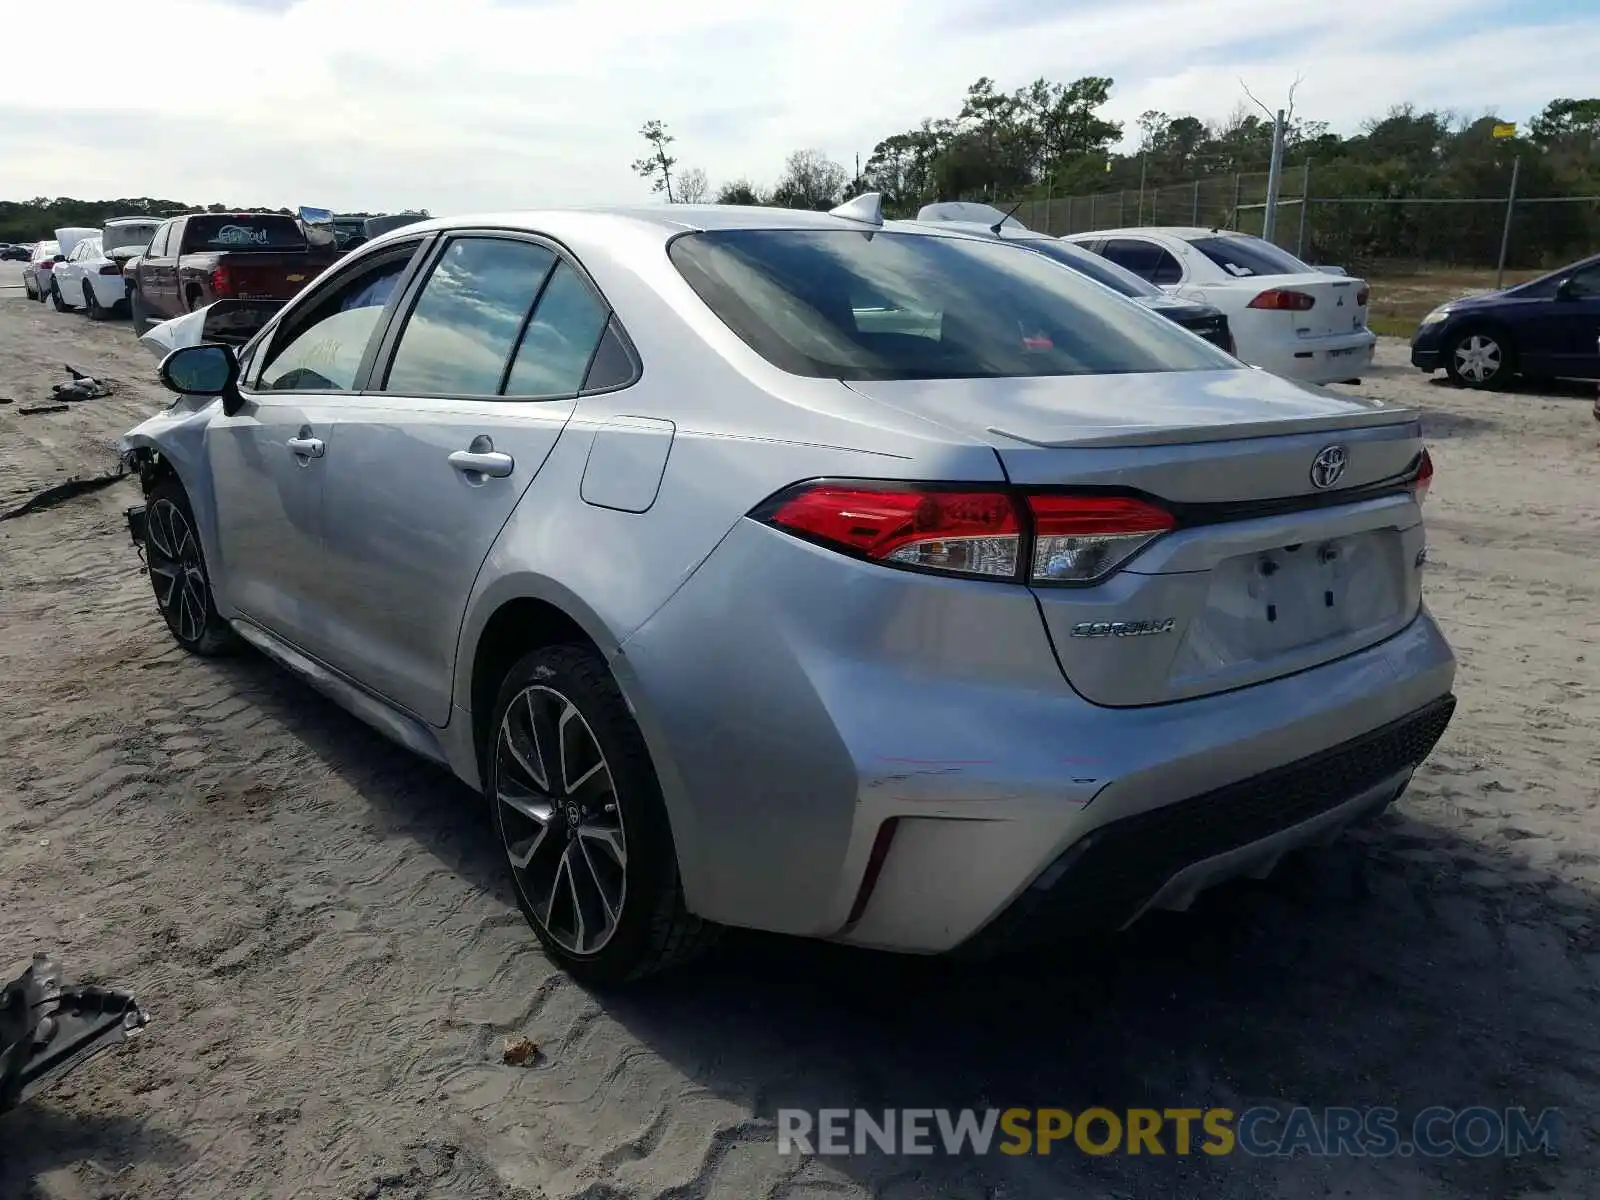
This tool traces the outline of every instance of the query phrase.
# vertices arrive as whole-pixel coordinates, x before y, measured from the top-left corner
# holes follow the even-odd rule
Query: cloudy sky
[[[0,80],[0,198],[154,196],[188,202],[327,206],[347,211],[425,207],[436,213],[649,199],[648,188],[628,168],[644,147],[636,132],[646,118],[666,121],[683,166],[703,166],[714,184],[739,175],[770,182],[791,149],[815,146],[847,165],[884,136],[956,109],[967,84],[986,73],[1008,90],[1035,78],[1107,74],[1117,81],[1108,115],[1128,122],[1149,107],[1221,119],[1241,99],[1240,76],[1264,99],[1280,98],[1300,73],[1299,111],[1343,131],[1403,100],[1524,120],[1552,97],[1600,92],[1600,0],[1025,0],[190,0],[5,0],[12,51]],[[47,53],[51,29],[63,30],[60,55]]]

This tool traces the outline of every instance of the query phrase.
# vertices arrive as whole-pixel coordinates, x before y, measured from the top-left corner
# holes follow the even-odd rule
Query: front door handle
[[[319,458],[323,456],[325,451],[325,444],[323,440],[308,436],[299,436],[287,439],[286,445],[289,450],[298,457],[307,458]]]
[[[494,450],[492,440],[486,435],[478,435],[471,443],[469,449],[452,452],[448,457],[449,464],[456,470],[464,474],[498,478],[509,476],[514,470],[515,462],[510,454]]]

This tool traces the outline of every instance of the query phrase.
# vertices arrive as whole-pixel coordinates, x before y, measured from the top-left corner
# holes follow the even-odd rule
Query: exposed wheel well
[[[546,601],[525,597],[507,601],[490,617],[478,641],[473,660],[471,698],[475,750],[481,765],[490,732],[489,726],[496,697],[506,674],[520,657],[543,646],[572,643],[594,647],[595,643],[578,623],[560,608]]]
[[[128,459],[129,465],[138,472],[142,491],[147,495],[158,482],[169,478],[178,482],[183,487],[181,478],[164,455],[146,446],[132,450]]]

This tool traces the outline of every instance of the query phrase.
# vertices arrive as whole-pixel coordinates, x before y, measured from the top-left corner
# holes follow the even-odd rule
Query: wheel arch
[[[680,868],[696,853],[694,817],[666,741],[614,632],[586,602],[554,579],[539,575],[518,573],[499,579],[476,595],[468,611],[458,643],[452,724],[461,720],[467,727],[449,741],[459,750],[451,762],[459,775],[482,790],[488,786],[483,770],[494,701],[506,673],[522,655],[548,644],[575,643],[590,646],[605,662],[630,712],[638,725],[658,781]],[[690,889],[689,872],[684,872],[687,901],[691,911],[698,911]],[[463,770],[470,765],[472,778]]]
[[[125,470],[138,474],[145,494],[162,478],[174,478],[185,492],[195,519],[211,583],[214,602],[225,618],[234,614],[226,599],[226,560],[217,541],[214,498],[205,453],[205,431],[213,401],[197,409],[190,398],[179,398],[174,407],[153,417],[128,432],[118,441],[118,451]]]

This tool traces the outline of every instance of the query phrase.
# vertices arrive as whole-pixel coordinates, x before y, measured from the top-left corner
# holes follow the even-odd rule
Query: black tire
[[[111,314],[109,310],[99,304],[97,296],[89,282],[85,281],[83,287],[84,291],[85,309],[90,320],[100,322],[108,319]]]
[[[1449,342],[1444,355],[1444,365],[1448,377],[1455,386],[1483,390],[1499,390],[1508,385],[1515,373],[1515,349],[1508,335],[1497,329],[1480,325],[1463,329]]]
[[[25,277],[23,283],[26,298],[30,300],[37,300],[35,287],[31,279]]]
[[[51,300],[56,312],[67,312],[74,311],[74,306],[66,303],[61,295],[58,284],[52,278],[51,291]]]
[[[155,599],[174,640],[188,652],[207,657],[228,653],[237,647],[237,636],[217,612],[193,512],[181,484],[170,475],[155,482],[146,492],[145,555]]]
[[[658,780],[640,732],[605,662],[589,647],[567,643],[534,650],[518,660],[502,680],[485,742],[484,777],[494,825],[520,907],[548,956],[585,985],[608,986],[637,980],[684,961],[714,942],[719,928],[687,912],[681,887],[675,848]],[[506,723],[515,704],[519,721],[537,709],[549,712],[570,706],[582,720],[568,721],[559,727],[586,740],[591,734],[610,790],[601,789],[595,802],[597,820],[614,821],[617,843],[624,847],[623,864],[600,850],[591,855],[565,814],[586,800],[587,789],[568,789],[560,779],[544,784],[544,792],[528,784],[538,779],[515,765],[513,752],[502,748],[513,727]],[[565,876],[570,890],[559,893],[561,864],[575,847],[591,860],[587,893],[592,911],[600,913],[601,925],[612,911],[610,900],[594,910],[601,872],[622,880],[614,922],[603,943],[585,953],[570,944],[574,936],[558,927],[558,910],[574,913],[583,907],[579,882],[570,869]],[[549,807],[548,817],[536,818],[502,799],[503,795]],[[553,872],[548,904],[541,905],[527,888]],[[526,850],[524,865],[513,864],[513,846]],[[583,924],[576,923],[577,941],[583,942]],[[591,861],[598,857],[607,871],[596,870]],[[557,726],[547,718],[543,726],[550,732]],[[524,752],[539,744],[522,741]]]
[[[191,290],[186,297],[186,310],[192,313],[198,308],[203,306],[205,303],[203,294],[197,290]]]
[[[130,289],[128,300],[130,319],[135,337],[141,337],[148,331],[151,326],[143,306],[140,292],[136,289]]]

